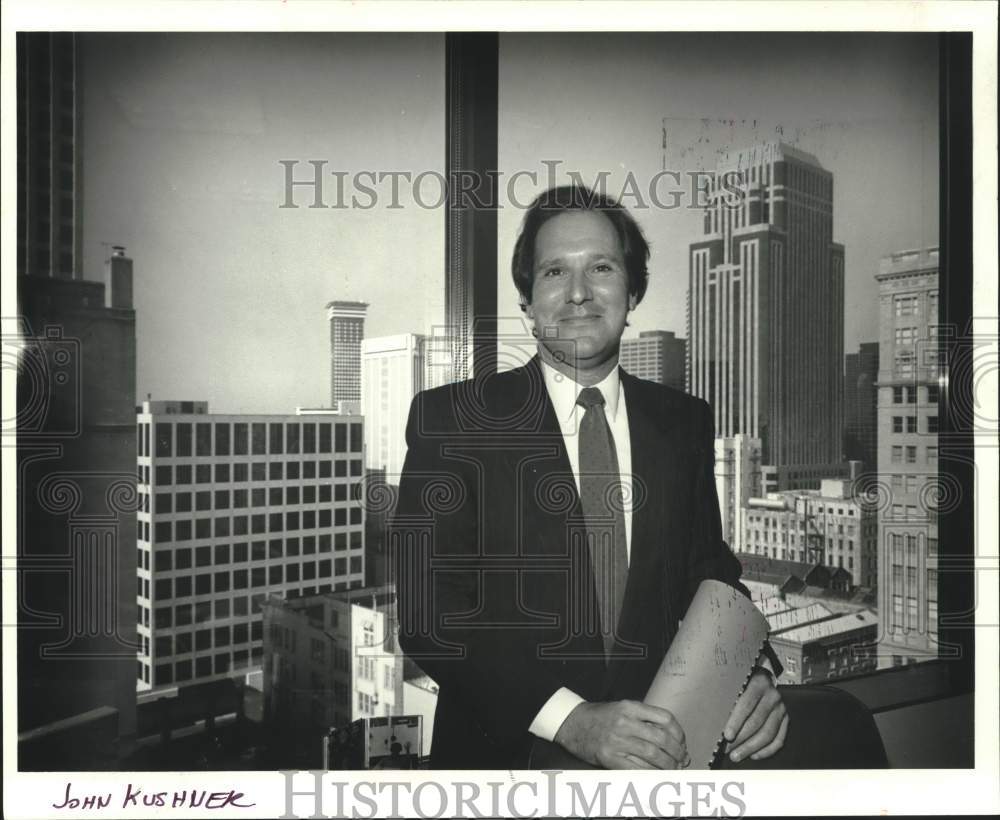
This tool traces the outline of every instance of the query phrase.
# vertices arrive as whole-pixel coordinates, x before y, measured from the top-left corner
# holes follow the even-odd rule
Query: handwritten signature
[[[247,808],[255,806],[254,802],[239,802],[245,799],[244,793],[232,790],[224,791],[212,791],[195,789],[171,791],[145,792],[134,784],[128,783],[125,792],[121,797],[121,809],[133,806],[187,808],[221,809],[228,806]],[[73,783],[68,781],[61,803],[51,803],[54,809],[103,809],[110,806],[115,797],[113,792],[75,796],[72,790]]]

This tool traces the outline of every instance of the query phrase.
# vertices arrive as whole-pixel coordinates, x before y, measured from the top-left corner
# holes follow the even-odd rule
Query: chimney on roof
[[[115,245],[112,248],[112,256],[105,262],[105,307],[120,309],[133,309],[133,261],[125,255],[125,246]]]

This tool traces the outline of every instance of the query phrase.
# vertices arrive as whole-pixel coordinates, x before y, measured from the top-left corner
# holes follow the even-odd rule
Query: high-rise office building
[[[879,288],[878,448],[878,474],[891,496],[879,517],[878,602],[881,627],[880,662],[897,665],[937,656],[938,614],[937,604],[938,542],[936,500],[938,481],[938,403],[941,368],[938,356],[938,248],[897,252],[882,260],[876,278]]]
[[[742,432],[762,441],[764,463],[776,466],[781,486],[818,486],[820,476],[835,474],[841,462],[844,292],[843,246],[833,241],[833,178],[812,155],[776,141],[734,152],[720,162],[708,189],[703,238],[691,244],[688,311],[689,391],[713,405],[716,435],[727,438]]]
[[[744,524],[743,509],[751,497],[761,497],[764,493],[762,479],[760,441],[739,433],[731,438],[715,438],[715,476],[724,539],[734,552],[744,551]]]
[[[673,387],[680,390],[685,390],[686,344],[684,339],[678,339],[673,332],[661,330],[639,332],[639,337],[634,339],[623,339],[620,346],[619,363],[629,373],[637,377]]]
[[[81,160],[78,148],[80,134],[79,55],[75,33],[19,33],[17,40],[17,273],[68,279],[82,279],[82,225],[80,217],[80,190]]]
[[[877,391],[875,385],[877,379],[879,363],[879,343],[861,343],[858,352],[849,354],[845,358],[845,380],[844,389],[845,411],[844,454],[845,460],[861,462],[865,471],[873,472],[876,466],[877,422]]]
[[[398,484],[406,451],[405,434],[410,405],[415,394],[423,388],[425,337],[414,334],[401,334],[393,336],[364,339],[361,346],[362,368],[362,397],[361,410],[366,426],[366,467],[384,470],[389,484]]]
[[[118,246],[106,263],[105,282],[85,280],[81,257],[78,42],[74,34],[17,33],[17,327],[5,329],[4,350],[17,360],[16,418],[4,430],[5,443],[17,443],[17,541],[6,552],[16,557],[18,582],[17,606],[18,766],[23,770],[77,770],[115,768],[133,750],[136,722],[135,668],[136,620],[130,593],[135,577],[135,388],[136,332],[132,296],[132,262]]]
[[[361,398],[361,344],[364,337],[364,322],[368,303],[344,301],[332,301],[326,305],[330,329],[331,363],[331,404],[338,406],[340,402],[359,402]]]
[[[262,653],[262,604],[268,595],[295,598],[364,585],[364,517],[360,489],[363,473],[363,424],[360,416],[208,414],[208,402],[145,401],[138,414],[139,557],[137,597],[140,641],[136,682],[140,691],[259,672]]]

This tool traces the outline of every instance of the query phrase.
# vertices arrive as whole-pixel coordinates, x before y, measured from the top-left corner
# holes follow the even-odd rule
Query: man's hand
[[[675,769],[690,766],[690,759],[687,753],[683,729],[669,711],[637,702],[624,700],[604,703],[581,702],[567,717],[556,734],[554,740],[580,759],[591,764],[609,769]]]
[[[737,762],[748,757],[754,760],[770,757],[782,748],[787,731],[788,715],[778,690],[767,672],[758,671],[754,673],[734,707],[724,730],[728,753],[731,760]]]

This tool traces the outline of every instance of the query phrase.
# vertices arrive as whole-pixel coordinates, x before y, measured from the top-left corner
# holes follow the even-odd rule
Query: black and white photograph
[[[3,619],[5,815],[12,817],[267,816],[664,816],[998,811],[996,440],[998,429],[996,6],[973,3],[874,4],[870,19],[808,3],[509,4],[477,18],[466,3],[193,3],[91,4],[100,15],[5,3],[3,30]]]

